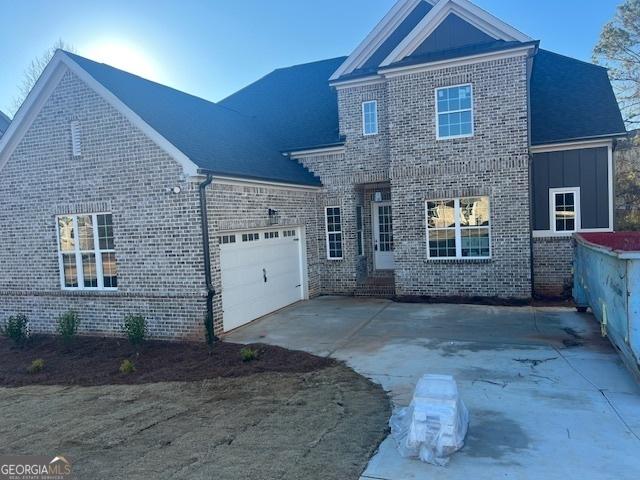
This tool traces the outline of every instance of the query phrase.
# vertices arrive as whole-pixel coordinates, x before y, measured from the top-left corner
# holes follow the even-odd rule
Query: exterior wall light
[[[279,223],[280,217],[279,213],[276,209],[268,208],[269,225],[274,225]]]

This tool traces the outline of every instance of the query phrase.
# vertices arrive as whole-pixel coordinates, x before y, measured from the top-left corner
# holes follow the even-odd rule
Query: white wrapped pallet
[[[416,458],[429,463],[442,466],[447,464],[451,455],[463,446],[468,427],[469,419],[467,410],[459,395],[456,383],[452,376],[427,374],[420,379],[417,385],[410,405],[395,412],[390,421],[391,431],[400,453],[403,457]]]

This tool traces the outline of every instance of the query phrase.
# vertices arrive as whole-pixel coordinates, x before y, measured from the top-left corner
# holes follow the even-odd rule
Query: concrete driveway
[[[607,340],[600,337],[599,326],[591,315],[564,308],[496,307],[487,306],[402,304],[380,299],[322,297],[297,304],[248,325],[229,335],[228,341],[270,343],[340,359],[362,374],[378,382],[390,392],[395,406],[407,406],[417,379],[425,373],[453,374],[457,380],[462,397],[470,411],[471,423],[465,447],[453,457],[448,467],[436,467],[399,457],[391,437],[385,440],[363,474],[363,479],[494,479],[498,478],[539,479],[606,478],[637,479],[640,472],[640,390]]]

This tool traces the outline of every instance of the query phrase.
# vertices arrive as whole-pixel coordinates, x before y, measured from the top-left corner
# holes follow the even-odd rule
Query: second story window
[[[378,134],[378,122],[377,101],[369,101],[363,102],[362,106],[363,126],[363,135],[373,135]]]
[[[436,117],[437,139],[440,140],[454,138],[468,137],[473,135],[473,94],[471,84],[441,88],[436,89],[436,105],[437,113]]]

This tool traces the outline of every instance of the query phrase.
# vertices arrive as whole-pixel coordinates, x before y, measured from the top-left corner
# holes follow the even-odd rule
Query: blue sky
[[[59,38],[75,47],[79,54],[124,68],[151,79],[214,101],[218,100],[276,68],[349,54],[390,8],[396,0],[234,0],[111,0],[107,2],[59,0],[0,0],[3,21],[0,30],[0,110],[9,110],[24,70],[32,59],[38,56]],[[588,61],[603,24],[611,19],[620,0],[475,0],[476,4],[529,35],[542,41],[541,47]]]

